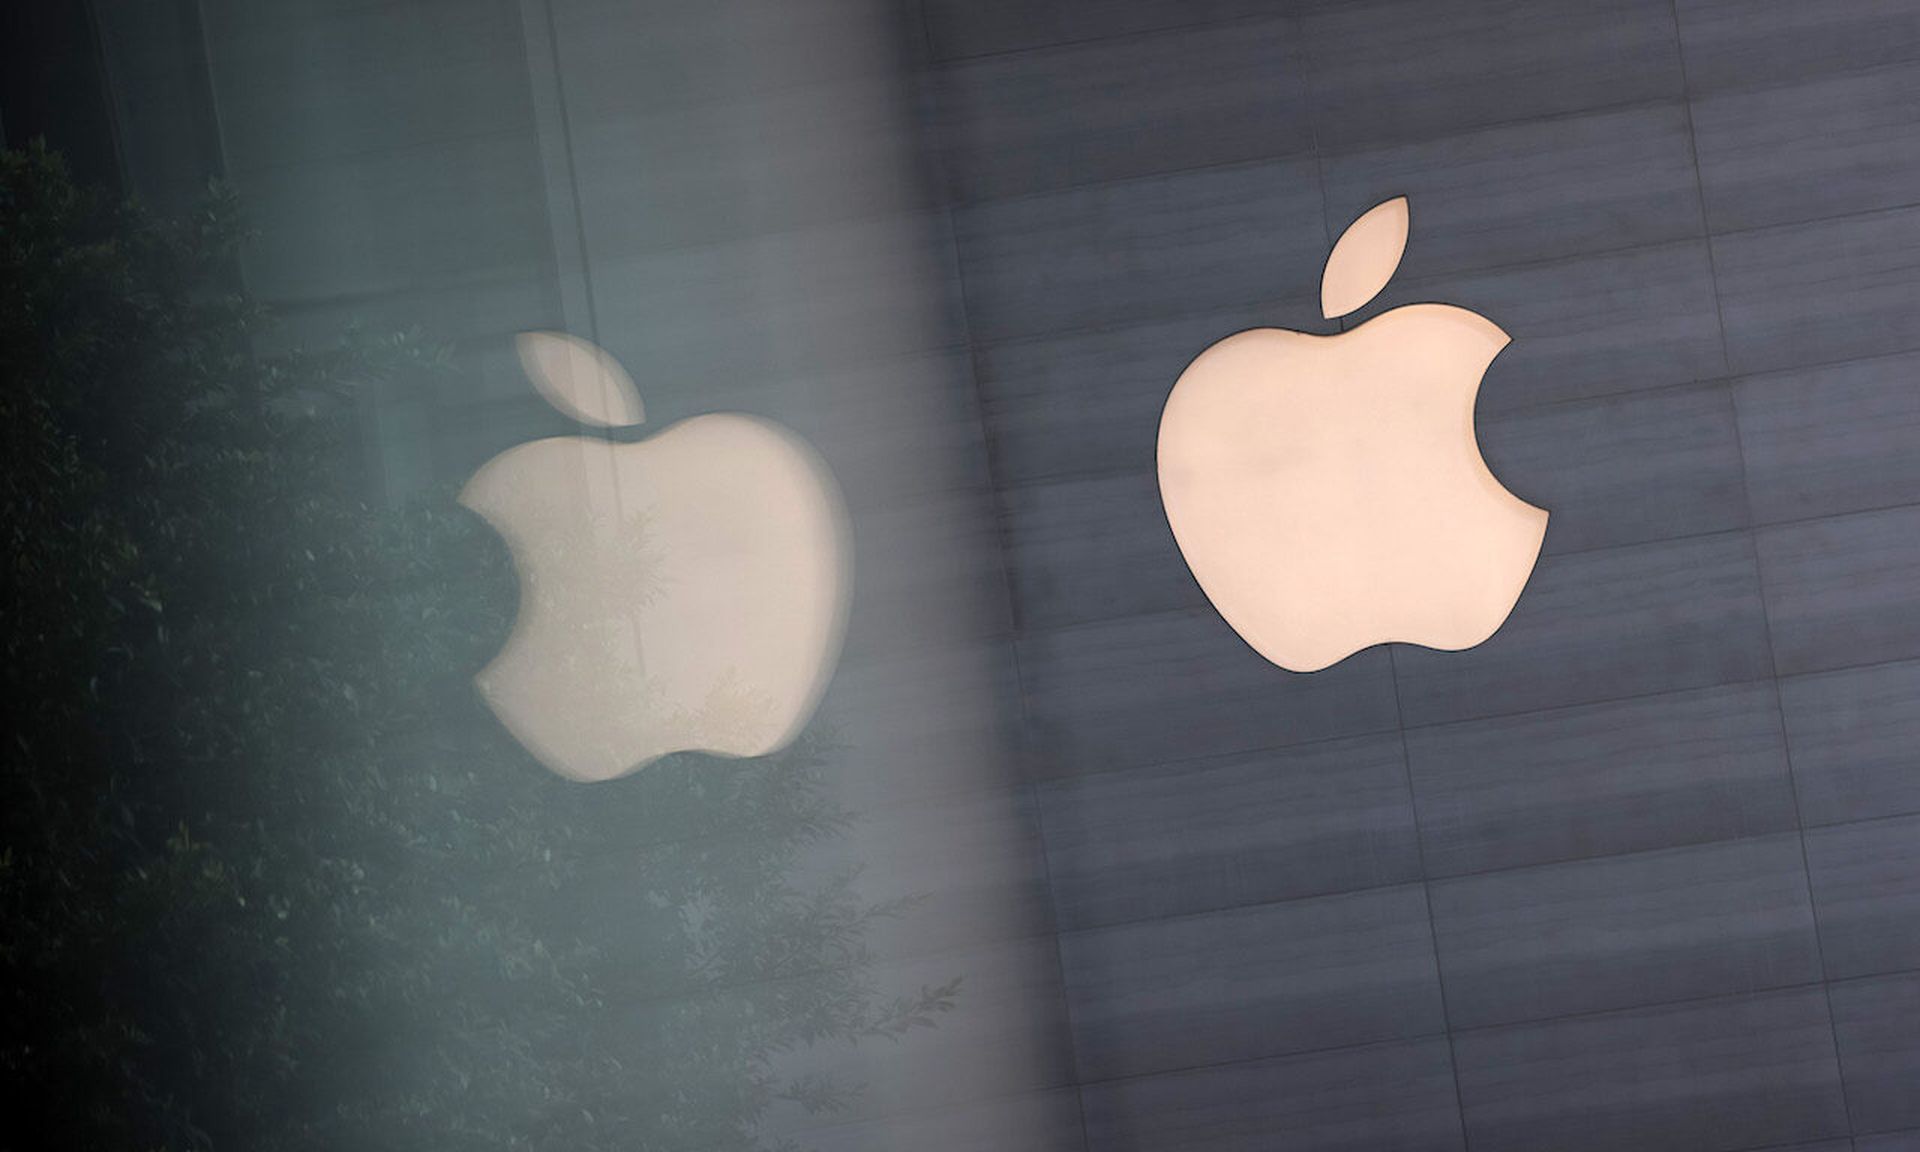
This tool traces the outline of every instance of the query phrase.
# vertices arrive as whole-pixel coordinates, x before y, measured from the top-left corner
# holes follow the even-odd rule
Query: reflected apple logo
[[[1510,494],[1486,467],[1475,438],[1474,407],[1482,376],[1510,337],[1477,313],[1445,304],[1421,303],[1394,308],[1345,332],[1325,337],[1281,329],[1254,329],[1226,337],[1200,354],[1178,379],[1165,405],[1158,434],[1157,469],[1164,510],[1183,557],[1212,604],[1243,639],[1271,662],[1295,672],[1317,671],[1371,645],[1400,640],[1446,651],[1469,648],[1488,639],[1505,621],[1532,574],[1549,515]],[[1361,308],[1383,289],[1401,260],[1410,228],[1405,197],[1378,204],[1353,223],[1334,246],[1322,277],[1322,312],[1330,320]]]
[[[587,436],[550,438],[520,445],[487,462],[458,497],[505,538],[522,585],[518,615],[501,652],[475,678],[481,694],[508,729],[549,769],[572,780],[597,781],[624,775],[672,752],[699,751],[731,756],[762,756],[788,745],[809,720],[836,662],[844,632],[851,572],[848,522],[840,492],[823,460],[794,432],[757,417],[725,412],[685,419],[644,440],[622,441]],[[522,366],[550,404],[587,425],[620,429],[644,422],[640,393],[613,357],[584,339],[536,331],[517,339]]]

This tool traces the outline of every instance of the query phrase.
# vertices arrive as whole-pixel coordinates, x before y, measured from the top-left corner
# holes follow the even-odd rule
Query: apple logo
[[[1158,432],[1157,471],[1163,506],[1178,547],[1201,588],[1229,625],[1267,660],[1295,672],[1318,671],[1372,645],[1399,640],[1443,650],[1467,649],[1488,639],[1506,619],[1535,567],[1549,514],[1510,494],[1488,470],[1475,439],[1474,406],[1482,376],[1510,338],[1490,320],[1454,305],[1419,303],[1393,309],[1331,337],[1273,328],[1242,331],[1208,347],[1182,372],[1165,405]],[[1322,277],[1322,311],[1329,320],[1352,313],[1378,295],[1399,264],[1409,232],[1409,204],[1403,196],[1377,205],[1353,223],[1334,246]]]
[[[675,751],[700,751],[735,757],[765,755],[791,743],[811,716],[837,659],[845,627],[851,568],[848,522],[838,487],[820,457],[796,433],[757,417],[726,412],[687,418],[644,440],[557,436],[519,445],[491,459],[468,481],[458,498],[504,537],[522,584],[515,624],[500,653],[475,677],[479,691],[504,725],[549,769],[577,781],[601,781],[626,774]],[[589,342],[558,333],[530,332],[517,338],[521,364],[550,404],[586,424],[612,429],[638,425],[645,419],[638,391],[613,357]]]

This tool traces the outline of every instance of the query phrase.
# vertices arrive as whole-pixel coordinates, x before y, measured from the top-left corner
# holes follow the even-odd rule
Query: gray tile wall
[[[361,314],[454,336],[480,370],[431,414],[384,413],[391,485],[460,473],[549,420],[504,352],[507,333],[551,325],[594,333],[634,368],[655,421],[731,406],[789,421],[826,450],[854,502],[861,579],[847,657],[824,708],[853,731],[843,779],[871,816],[849,853],[875,896],[921,895],[921,912],[877,941],[888,988],[965,975],[969,1000],[932,1038],[833,1059],[875,1087],[854,1117],[792,1129],[820,1149],[1693,1149],[1920,1150],[1920,190],[1920,0],[915,0],[880,2],[549,0],[203,0],[208,62],[226,160],[264,235],[247,275],[303,335]],[[1482,387],[1478,427],[1488,461],[1513,491],[1554,511],[1541,565],[1507,627],[1470,653],[1378,648],[1306,677],[1261,662],[1208,607],[1165,530],[1150,469],[1160,403],[1190,357],[1226,333],[1266,323],[1322,333],[1316,285],[1330,239],[1371,203],[1410,194],[1414,236],[1395,283],[1354,322],[1401,302],[1442,299],[1482,311],[1514,336]]]
[[[1912,0],[1293,0],[1241,2],[922,0],[924,121],[940,167],[1012,596],[1011,619],[1088,1147],[1100,1149],[1900,1149],[1920,1147],[1920,263],[1920,4]],[[1514,335],[1481,391],[1478,428],[1489,463],[1514,492],[1553,510],[1543,561],[1507,626],[1469,653],[1374,649],[1310,677],[1267,666],[1214,615],[1182,563],[1159,509],[1151,462],[1159,407],[1185,363],[1215,339],[1256,324],[1326,332],[1313,298],[1329,239],[1373,202],[1410,195],[1413,237],[1395,282],[1355,322],[1397,303],[1440,298],[1482,311]]]

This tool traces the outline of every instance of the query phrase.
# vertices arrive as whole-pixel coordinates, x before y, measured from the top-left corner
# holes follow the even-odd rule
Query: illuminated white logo
[[[1183,372],[1164,407],[1157,446],[1159,485],[1166,515],[1185,560],[1214,607],[1249,644],[1273,663],[1297,672],[1316,671],[1374,644],[1398,640],[1451,651],[1479,645],[1503,624],[1532,573],[1549,514],[1516,498],[1488,471],[1476,441],[1473,410],[1482,375],[1510,338],[1488,319],[1455,306],[1423,303],[1394,308],[1344,333],[1323,337],[1282,329],[1255,329],[1232,335],[1208,348]],[[1322,311],[1329,320],[1359,309],[1383,289],[1401,260],[1410,227],[1407,200],[1380,203],[1355,221],[1333,248],[1322,279]]]
[[[485,699],[514,735],[549,768],[569,778],[592,781],[623,775],[673,751],[696,750],[735,756],[764,755],[789,743],[810,718],[838,656],[851,577],[847,522],[839,492],[823,462],[796,434],[770,422],[738,413],[688,418],[643,441],[561,436],[521,445],[490,460],[466,485],[459,500],[485,518],[506,540],[522,582],[519,616],[503,650],[475,679]],[[635,426],[644,419],[638,390],[611,355],[584,341],[551,332],[520,337],[521,362],[542,394],[559,409],[590,425]]]

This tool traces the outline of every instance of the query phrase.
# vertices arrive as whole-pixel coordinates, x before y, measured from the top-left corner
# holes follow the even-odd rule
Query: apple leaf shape
[[[531,331],[518,334],[515,345],[522,365],[533,385],[555,408],[585,424],[603,427],[624,427],[644,423],[644,407],[634,382],[614,357],[591,342],[568,334],[548,331]]]
[[[1321,293],[1323,314],[1328,320],[1343,316],[1364,306],[1385,287],[1400,263],[1408,239],[1410,219],[1408,199],[1402,195],[1374,206],[1352,223],[1335,243],[1324,269]]]

